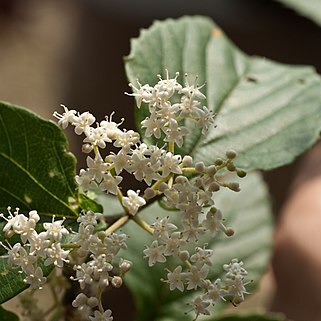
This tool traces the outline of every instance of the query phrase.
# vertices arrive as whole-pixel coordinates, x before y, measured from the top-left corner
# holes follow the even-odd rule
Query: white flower
[[[206,293],[203,296],[203,300],[210,300],[213,305],[217,303],[220,299],[223,300],[224,300],[224,295],[226,294],[226,290],[222,289],[222,284],[221,279],[217,279],[214,283],[210,283],[207,287],[206,289]]]
[[[42,289],[42,285],[46,282],[46,277],[43,276],[43,272],[41,268],[39,267],[37,267],[35,271],[31,273],[27,274],[26,279],[25,277],[24,281],[26,284],[30,284],[30,288],[35,289]]]
[[[170,119],[168,123],[169,123],[168,127],[164,130],[166,136],[164,140],[165,141],[169,142],[173,141],[174,142],[180,147],[182,147],[183,143],[183,137],[188,133],[188,129],[185,127],[179,127],[177,121],[173,119]]]
[[[200,270],[199,267],[192,265],[189,270],[190,271],[186,273],[186,280],[188,284],[187,289],[188,290],[193,289],[197,289],[197,287],[204,287],[206,284],[206,278],[208,274],[209,271],[208,266],[204,265]]]
[[[170,152],[167,152],[165,156],[166,157],[161,158],[162,167],[163,171],[162,176],[165,177],[169,175],[170,173],[181,174],[182,172],[181,167],[180,169],[179,165],[181,162],[181,156],[179,155],[174,155]]]
[[[180,246],[184,245],[187,242],[181,238],[181,232],[173,232],[170,237],[165,240],[164,239],[165,246],[164,255],[169,256],[178,255],[178,254],[180,250]]]
[[[137,81],[139,88],[136,88],[133,84],[129,83],[129,86],[133,89],[134,93],[130,94],[128,93],[124,93],[130,96],[134,96],[136,99],[137,107],[140,108],[142,102],[149,103],[152,101],[154,94],[154,88],[150,86],[147,84],[143,86]]]
[[[123,179],[123,177],[119,176],[113,176],[109,173],[107,173],[102,176],[102,180],[103,179],[99,186],[100,190],[105,191],[108,193],[110,193],[116,195],[117,193],[118,186],[121,182]]]
[[[208,309],[207,309],[210,304],[210,302],[203,300],[201,296],[197,296],[191,303],[196,314],[196,318],[201,314],[206,315],[210,315],[210,313]]]
[[[112,142],[112,141],[107,135],[106,129],[102,127],[92,128],[94,127],[89,127],[85,129],[85,133],[86,137],[83,141],[85,143],[89,143],[95,146],[97,146],[103,149],[104,148],[106,147],[106,142]]]
[[[172,291],[176,289],[180,290],[182,293],[184,290],[184,285],[182,280],[182,276],[184,279],[184,275],[182,272],[182,265],[181,267],[180,265],[176,267],[172,273],[169,269],[168,271],[167,278],[168,280],[165,282],[169,283],[170,289]]]
[[[72,124],[75,126],[75,132],[77,135],[81,135],[84,132],[94,123],[96,119],[95,118],[92,114],[88,112],[84,112],[74,120]]]
[[[79,173],[79,177],[77,174],[75,177],[75,179],[78,184],[78,185],[82,187],[84,191],[88,191],[91,187],[94,187],[93,180],[93,173],[87,170],[81,169]]]
[[[69,251],[62,250],[61,247],[60,243],[53,243],[49,249],[48,247],[45,251],[47,258],[44,262],[44,265],[47,266],[51,264],[53,264],[58,267],[61,268],[63,267],[64,263],[65,262],[69,262],[67,259],[67,257],[69,253]]]
[[[69,234],[68,230],[63,226],[64,220],[62,220],[54,221],[55,216],[53,216],[52,219],[52,223],[43,223],[43,226],[46,231],[48,236],[53,238],[55,241],[59,241],[62,239],[63,235],[65,235]]]
[[[226,226],[223,223],[223,217],[222,213],[219,209],[213,208],[206,214],[206,219],[202,221],[202,225],[210,232],[213,237],[214,237],[219,230],[226,232],[227,230]]]
[[[90,210],[86,212],[82,212],[77,219],[78,224],[79,223],[81,223],[82,226],[95,225],[97,224],[97,219],[98,219],[103,216],[102,215],[101,213],[94,213],[94,212]]]
[[[158,245],[158,241],[156,240],[154,240],[151,245],[150,247],[146,247],[146,248],[143,252],[145,256],[143,257],[149,259],[148,265],[151,266],[153,266],[156,262],[160,262],[162,263],[166,262],[166,259],[164,255],[163,256],[164,249],[164,245]]]
[[[224,264],[223,267],[226,272],[226,277],[230,279],[233,279],[239,276],[243,277],[247,275],[247,271],[243,268],[243,263],[242,261],[238,262],[238,259],[234,258],[229,264]]]
[[[58,119],[59,119],[58,124],[60,126],[64,129],[67,128],[68,124],[70,123],[74,123],[77,119],[76,112],[77,114],[76,110],[68,110],[67,106],[61,105],[64,109],[65,112],[62,115],[55,111],[52,115]]]
[[[145,135],[146,137],[150,137],[153,136],[160,139],[161,135],[162,122],[155,114],[151,114],[151,116],[150,117],[146,117],[143,121],[141,121],[142,128],[146,128]]]
[[[124,119],[118,124],[112,121],[112,117],[114,113],[112,113],[109,118],[109,121],[107,116],[106,115],[106,120],[100,122],[100,126],[104,128],[109,139],[113,140],[117,139],[118,135],[122,133],[122,131],[118,128],[122,123]]]
[[[211,266],[212,264],[211,260],[210,260],[213,253],[213,251],[212,250],[198,247],[195,248],[195,253],[190,257],[191,262],[195,263],[196,266],[202,267],[204,264],[207,265]]]
[[[105,163],[99,154],[97,154],[94,160],[89,156],[87,157],[88,175],[90,174],[91,175],[93,179],[95,179],[100,182],[102,178],[103,173],[105,173],[109,166],[109,164]]]
[[[146,204],[146,202],[143,198],[138,195],[138,193],[132,190],[128,190],[127,193],[127,197],[123,197],[122,202],[123,206],[127,208],[130,214],[135,215],[140,207]]]
[[[138,143],[139,141],[139,134],[136,132],[132,130],[128,130],[130,131],[125,131],[119,134],[117,138],[114,143],[114,146],[117,147],[121,148],[125,151],[128,152],[130,149],[130,147]]]
[[[117,155],[113,154],[109,155],[107,160],[112,162],[115,169],[116,174],[118,175],[124,169],[128,170],[131,158],[126,152],[121,149],[118,153]]]
[[[39,233],[39,234],[35,232],[31,238],[29,239],[30,249],[30,254],[32,255],[36,254],[35,255],[42,257],[46,256],[44,252],[46,248],[47,248],[51,245],[51,241],[49,239],[48,241],[48,236],[47,232],[43,232]]]
[[[89,316],[89,319],[92,321],[112,321],[113,319],[112,315],[112,311],[108,309],[103,313],[99,311],[98,310],[94,311],[94,316]]]
[[[170,233],[176,230],[177,230],[177,226],[171,223],[169,223],[169,217],[165,217],[160,220],[152,224],[153,229],[153,235],[156,239],[157,238],[165,240],[168,238]]]
[[[35,270],[33,265],[37,262],[37,257],[32,255],[28,254],[24,247],[22,247],[20,243],[16,243],[8,252],[8,262],[14,265],[21,267],[22,270],[27,274],[31,273]]]

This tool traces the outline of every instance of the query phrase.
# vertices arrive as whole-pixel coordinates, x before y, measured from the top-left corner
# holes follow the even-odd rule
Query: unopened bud
[[[208,175],[212,176],[216,174],[217,170],[216,166],[214,165],[210,165],[208,168],[208,172],[207,170]]]
[[[230,171],[232,172],[236,170],[236,169],[235,165],[231,162],[227,164],[226,168]]]
[[[112,279],[111,284],[116,288],[120,288],[122,286],[123,282],[122,278],[118,276],[114,276]]]
[[[129,271],[132,267],[132,262],[128,260],[122,259],[121,259],[119,263],[119,267],[122,272],[125,273]]]
[[[237,192],[241,191],[240,190],[240,187],[238,183],[234,182],[228,184],[228,188],[229,188],[234,191]]]
[[[89,153],[93,150],[93,146],[90,144],[86,144],[82,145],[82,151],[83,153],[87,153],[87,154]]]
[[[203,173],[205,171],[206,167],[204,163],[205,162],[199,162],[195,164],[195,170],[198,172]]]
[[[224,162],[221,158],[217,158],[215,161],[215,165],[218,165],[219,166],[223,164]]]
[[[148,200],[153,198],[153,196],[154,198],[156,194],[155,190],[149,187],[150,188],[146,188],[146,190],[144,192],[144,197]]]
[[[237,169],[237,174],[240,178],[244,178],[245,177],[247,173],[243,170],[239,169]]]
[[[217,212],[217,208],[216,207],[212,207],[210,210],[211,213],[214,214]]]
[[[234,235],[235,233],[235,231],[231,228],[230,227],[226,229],[225,234],[229,237]]]
[[[193,160],[191,156],[188,155],[184,156],[184,157],[182,161],[182,163],[184,167],[188,167],[192,166],[193,162]]]
[[[159,184],[158,188],[159,192],[163,193],[164,192],[168,189],[169,189],[168,184],[167,184],[164,182],[163,182]]]
[[[232,159],[234,159],[237,155],[237,153],[233,150],[229,150],[225,152],[227,153],[226,154],[227,158]]]
[[[87,304],[90,308],[93,308],[97,306],[98,304],[98,299],[95,297],[90,297],[89,299],[88,297]]]
[[[189,259],[190,255],[188,251],[186,250],[182,251],[180,251],[179,254],[179,258],[184,262]]]
[[[210,184],[208,188],[208,191],[212,192],[216,192],[220,190],[220,185],[215,182],[214,182]]]

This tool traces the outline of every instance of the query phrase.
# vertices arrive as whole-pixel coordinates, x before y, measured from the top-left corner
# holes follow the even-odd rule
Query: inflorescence
[[[208,276],[213,262],[213,253],[206,242],[201,241],[203,234],[214,238],[217,233],[222,232],[227,236],[233,236],[234,230],[226,225],[221,211],[214,206],[213,194],[223,187],[236,191],[240,191],[238,183],[225,181],[222,177],[223,172],[235,172],[240,177],[245,177],[245,172],[235,167],[233,163],[236,153],[231,150],[227,151],[224,159],[219,158],[212,164],[207,165],[202,162],[194,162],[192,156],[175,154],[175,146],[182,147],[189,129],[185,126],[186,119],[192,120],[204,135],[214,122],[214,114],[200,102],[206,98],[196,83],[190,85],[186,75],[184,87],[178,81],[178,72],[172,79],[166,70],[166,79],[160,76],[156,86],[142,85],[137,81],[138,87],[129,84],[133,91],[130,95],[135,97],[139,109],[143,103],[148,106],[149,114],[141,123],[144,135],[166,143],[162,146],[151,145],[141,142],[139,133],[132,130],[120,129],[123,122],[115,123],[112,115],[99,123],[90,112],[79,113],[62,105],[64,113],[53,113],[62,129],[72,124],[77,135],[84,135],[82,151],[88,154],[93,153],[93,157],[87,155],[87,169],[81,169],[75,179],[83,191],[96,190],[115,195],[119,200],[125,214],[104,231],[95,232],[99,220],[104,220],[104,215],[90,211],[80,213],[77,219],[78,231],[70,231],[64,227],[64,220],[55,221],[54,216],[51,223],[43,223],[41,233],[36,232],[36,226],[40,219],[37,211],[31,211],[28,216],[20,213],[18,209],[12,214],[9,207],[9,217],[2,216],[7,222],[3,230],[8,237],[14,234],[20,234],[21,242],[13,246],[2,244],[8,252],[8,261],[14,266],[18,267],[25,276],[24,282],[34,289],[42,287],[46,280],[40,262],[45,266],[53,264],[61,269],[64,264],[72,264],[75,274],[71,279],[78,282],[81,290],[87,289],[86,294],[82,292],[76,297],[72,304],[92,321],[104,320],[109,321],[113,320],[111,309],[104,310],[101,300],[102,292],[110,285],[117,288],[122,285],[124,276],[132,268],[132,262],[118,256],[119,251],[126,248],[127,234],[115,233],[121,226],[131,219],[153,236],[152,244],[146,244],[143,254],[150,266],[160,263],[165,263],[169,257],[176,259],[176,264],[171,270],[166,268],[167,278],[161,280],[168,284],[170,291],[200,290],[190,303],[197,317],[201,314],[209,315],[209,305],[214,305],[221,300],[228,300],[236,305],[243,301],[246,291],[244,279],[247,274],[242,262],[235,259],[222,267],[226,273],[223,279],[210,280]],[[179,219],[171,220],[170,216],[159,218],[151,224],[144,221],[138,215],[141,208],[161,197],[169,208],[178,209]],[[142,192],[129,189],[124,195],[121,186],[124,171],[131,174],[139,181],[144,181],[148,187]],[[119,150],[104,155],[102,151],[107,148],[109,143]]]

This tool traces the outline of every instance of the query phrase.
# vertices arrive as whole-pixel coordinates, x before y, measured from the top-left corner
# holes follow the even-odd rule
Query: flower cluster
[[[118,289],[123,283],[123,276],[131,269],[132,263],[122,258],[115,258],[119,251],[127,248],[125,242],[127,236],[124,234],[109,233],[102,231],[94,234],[94,229],[101,214],[89,211],[80,215],[77,220],[79,224],[78,232],[74,233],[73,243],[79,246],[76,253],[79,257],[90,258],[80,264],[75,264],[73,268],[76,272],[76,276],[70,279],[78,281],[81,289],[84,290],[86,286],[90,286],[90,291],[95,294],[88,298],[84,293],[80,293],[73,302],[72,305],[82,311],[82,315],[87,314],[91,321],[96,321],[100,320],[109,321],[113,319],[111,310],[102,310],[101,297],[102,292],[110,285]],[[94,312],[94,316],[91,316],[92,309],[97,306],[101,307]],[[118,275],[116,265],[118,265]]]
[[[142,103],[147,104],[150,115],[140,123],[145,136],[164,142],[157,145],[148,145],[140,140],[140,136],[137,132],[120,128],[124,120],[118,123],[113,121],[113,114],[100,122],[89,112],[80,113],[63,105],[64,113],[53,113],[62,129],[72,124],[77,135],[84,135],[82,151],[87,155],[87,169],[81,169],[75,179],[84,192],[94,189],[117,197],[124,211],[123,215],[104,231],[99,230],[97,223],[104,218],[102,214],[91,211],[81,212],[77,218],[78,229],[70,233],[63,225],[64,219],[42,224],[42,232],[38,233],[35,228],[40,219],[37,211],[31,211],[27,217],[17,210],[12,214],[9,208],[9,217],[2,216],[7,222],[3,230],[9,238],[12,234],[20,235],[21,243],[16,243],[13,247],[2,244],[8,251],[9,262],[13,265],[19,267],[26,276],[24,280],[32,288],[40,288],[46,280],[38,263],[42,259],[45,266],[53,264],[61,269],[66,262],[73,264],[74,275],[71,279],[78,282],[81,291],[71,304],[89,321],[113,321],[112,311],[103,307],[101,298],[104,290],[110,285],[117,288],[122,285],[124,276],[132,268],[132,262],[119,256],[119,250],[127,248],[126,244],[127,234],[114,233],[130,219],[137,223],[153,236],[152,244],[146,245],[143,255],[148,261],[148,265],[152,266],[157,263],[165,263],[170,256],[177,263],[171,270],[167,269],[167,279],[161,280],[168,284],[170,290],[200,290],[191,303],[197,317],[201,314],[208,315],[210,304],[214,305],[220,300],[228,300],[235,304],[242,302],[246,293],[244,278],[247,273],[242,264],[236,258],[222,268],[227,272],[223,279],[210,280],[209,273],[212,262],[213,251],[204,240],[214,237],[218,232],[222,232],[227,236],[233,236],[234,230],[226,225],[221,211],[214,206],[214,194],[222,188],[227,188],[236,192],[240,190],[238,183],[226,181],[227,173],[234,172],[240,177],[245,176],[245,172],[235,167],[233,161],[236,156],[234,150],[227,151],[224,159],[218,158],[211,165],[201,162],[195,163],[192,156],[175,154],[175,146],[182,147],[188,131],[186,121],[192,120],[204,135],[214,122],[214,115],[200,102],[206,98],[196,83],[190,85],[185,75],[185,85],[178,83],[178,73],[171,79],[167,70],[165,80],[160,76],[155,86],[138,84],[138,89],[130,83],[133,93],[128,95],[135,97],[139,108]],[[175,210],[175,221],[167,217],[159,218],[152,225],[139,218],[139,211],[157,198],[167,207]],[[124,172],[131,174],[139,181],[146,183],[146,189],[141,192],[130,189],[124,192],[121,185]],[[116,148],[115,152],[102,152],[109,144]],[[62,244],[62,239],[68,235],[68,244]]]
[[[147,84],[142,86],[137,80],[139,88],[136,88],[133,84],[129,84],[135,92],[130,94],[136,98],[138,109],[142,102],[147,103],[149,108],[150,116],[141,122],[142,128],[145,128],[145,137],[153,136],[157,138],[161,138],[162,132],[165,136],[164,141],[169,142],[173,142],[180,147],[183,145],[183,138],[188,132],[187,128],[180,125],[180,121],[189,118],[195,120],[197,127],[202,128],[202,133],[206,133],[208,129],[214,122],[214,116],[205,105],[201,107],[201,101],[207,97],[199,91],[202,87],[195,84],[189,85],[187,78],[187,73],[185,76],[186,82],[184,87],[176,81],[180,73],[177,73],[174,79],[169,78],[168,70],[166,70],[166,79],[162,79],[158,74],[159,82],[153,87]],[[170,99],[176,95],[180,95],[180,101],[177,103],[171,103]]]
[[[0,243],[8,252],[8,262],[20,269],[25,275],[24,283],[29,284],[32,289],[41,288],[46,281],[46,277],[43,276],[43,270],[39,264],[39,260],[43,260],[44,267],[53,264],[57,267],[62,268],[65,262],[68,262],[68,258],[69,251],[62,249],[61,242],[64,236],[70,233],[63,225],[64,220],[59,220],[55,221],[53,216],[52,223],[43,223],[43,231],[39,233],[35,230],[37,224],[40,218],[36,210],[30,211],[28,216],[21,214],[17,208],[12,214],[10,206],[8,209],[9,214],[8,218],[1,213],[0,217],[6,220],[7,222],[3,229],[7,237],[16,234],[20,235],[21,243],[17,242],[13,246]]]

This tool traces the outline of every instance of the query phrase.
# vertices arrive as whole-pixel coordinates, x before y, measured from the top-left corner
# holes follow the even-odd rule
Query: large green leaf
[[[248,278],[253,281],[249,287],[249,291],[253,290],[265,269],[271,252],[272,221],[266,188],[260,176],[256,173],[252,173],[242,181],[242,192],[236,193],[224,189],[218,193],[215,199],[217,206],[221,208],[226,218],[226,224],[236,229],[236,236],[228,238],[224,235],[219,235],[213,239],[209,238],[205,239],[214,250],[213,261],[213,268],[209,275],[212,280],[223,276],[223,270],[222,265],[237,257],[244,262],[249,273]],[[123,229],[129,235],[128,250],[122,255],[134,262],[133,269],[126,276],[125,281],[134,296],[137,311],[136,320],[143,321],[188,321],[193,319],[193,313],[185,314],[190,308],[185,304],[191,299],[191,290],[182,294],[178,291],[170,292],[167,285],[159,281],[162,277],[166,277],[165,265],[157,264],[153,267],[149,268],[146,260],[143,260],[143,253],[144,245],[151,243],[151,237],[133,222],[129,222]],[[138,214],[149,223],[154,222],[155,218],[169,215],[175,219],[179,212],[167,212],[155,203]],[[215,307],[214,315],[218,315],[227,305],[222,303]]]
[[[25,277],[25,273],[19,273],[17,268],[13,268],[9,263],[7,257],[0,257],[0,282],[1,286],[0,291],[0,304],[5,302],[15,296],[21,292],[25,289],[30,286],[23,282],[23,280]],[[38,265],[42,268],[44,276],[50,273],[54,267],[54,265],[44,266],[42,263]]]
[[[303,16],[309,19],[310,19],[319,25],[321,25],[321,1],[319,0],[308,0],[304,1],[300,0],[277,0],[282,3],[286,6],[293,9],[298,13]]]
[[[35,114],[25,109],[5,103],[0,103],[0,208],[4,209],[8,206],[18,207],[23,211],[34,209],[41,213],[61,215],[75,217],[76,213],[69,203],[71,197],[74,201],[78,199],[75,180],[75,159],[73,155],[67,152],[67,142],[63,133],[55,123],[41,119]]]
[[[143,84],[148,83],[153,86],[158,80],[156,75],[164,73],[166,67],[173,75],[178,70],[182,76],[186,71],[190,76],[190,82],[199,76],[198,84],[206,83],[207,106],[217,113],[216,123],[218,128],[212,127],[206,136],[201,136],[200,131],[191,122],[185,123],[191,132],[186,138],[181,153],[192,155],[197,161],[201,160],[211,164],[216,157],[224,155],[225,151],[231,148],[238,151],[239,155],[235,162],[238,166],[248,169],[271,169],[290,162],[317,140],[321,126],[321,83],[320,78],[311,67],[286,65],[270,61],[266,58],[250,57],[235,47],[219,28],[209,19],[197,16],[154,23],[152,27],[142,31],[139,38],[132,40],[131,53],[125,58],[127,75],[130,82],[135,83],[137,78]],[[137,124],[147,116],[147,106],[143,106],[137,113]]]

